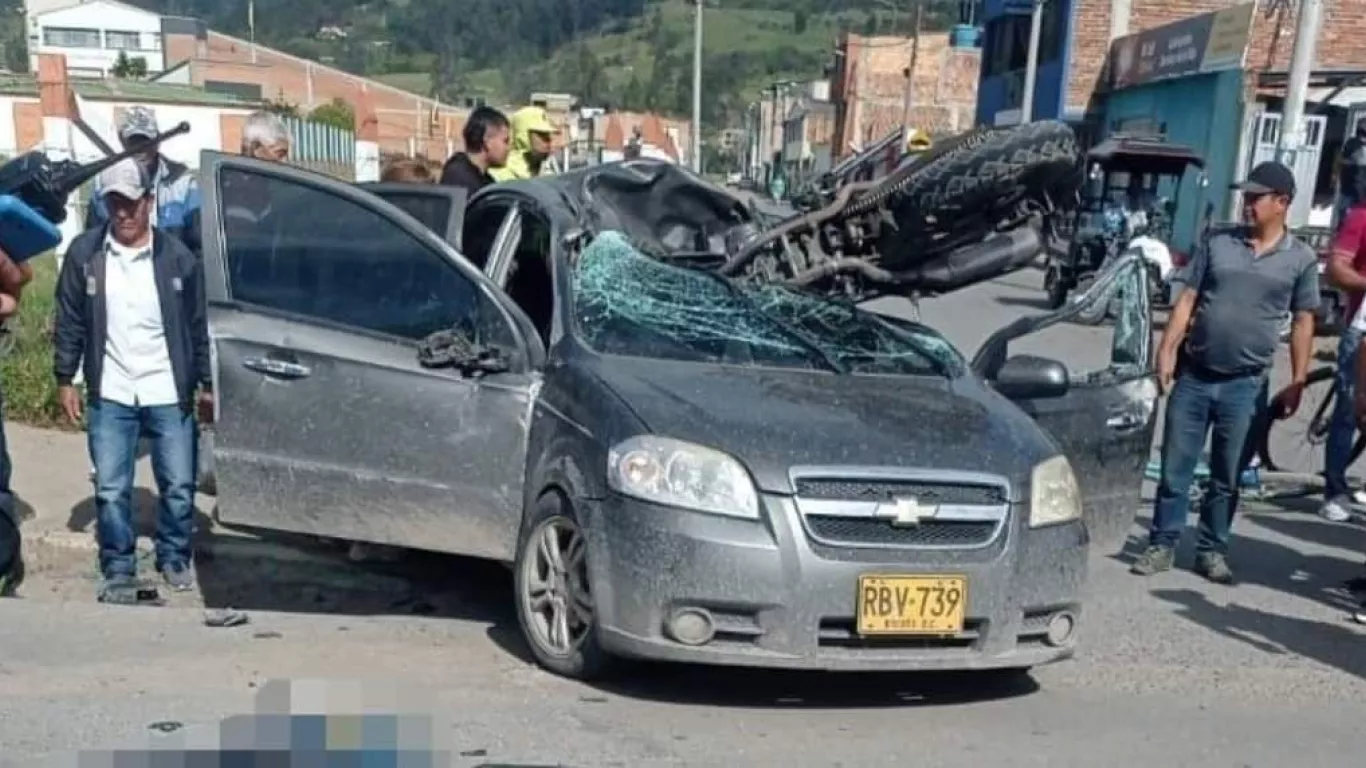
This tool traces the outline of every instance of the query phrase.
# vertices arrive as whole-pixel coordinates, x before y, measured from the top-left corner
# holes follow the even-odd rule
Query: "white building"
[[[56,53],[66,55],[70,77],[107,77],[122,51],[131,59],[140,58],[146,62],[147,72],[154,74],[164,70],[161,21],[160,15],[113,0],[25,0],[30,70],[37,71],[37,54]]]

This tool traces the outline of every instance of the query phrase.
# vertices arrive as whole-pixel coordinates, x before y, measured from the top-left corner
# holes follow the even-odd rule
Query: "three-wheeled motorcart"
[[[1115,135],[1104,140],[1087,153],[1088,179],[1069,227],[1064,227],[1057,245],[1049,250],[1044,285],[1050,308],[1061,307],[1071,291],[1089,284],[1106,263],[1131,250],[1140,251],[1147,266],[1152,299],[1157,306],[1169,300],[1169,282],[1174,268],[1185,260],[1169,248],[1180,186],[1189,168],[1197,168],[1199,188],[1205,188],[1204,160],[1189,147],[1156,138]]]

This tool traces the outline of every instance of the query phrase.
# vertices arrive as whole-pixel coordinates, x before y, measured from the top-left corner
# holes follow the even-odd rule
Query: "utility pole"
[[[703,14],[704,0],[694,0],[696,5],[694,44],[692,111],[691,149],[693,170],[700,174],[702,169],[701,158],[701,99],[702,77],[703,23]]]
[[[1294,169],[1298,152],[1303,148],[1303,118],[1309,78],[1315,59],[1316,40],[1322,17],[1322,0],[1300,0],[1298,21],[1277,146],[1276,160]]]
[[[774,153],[772,148],[775,143],[781,146],[779,113],[778,102],[779,85],[775,83],[771,86],[772,90],[772,96],[770,104],[771,114],[771,130],[769,138],[769,144],[765,147],[766,161],[769,167],[768,181],[771,183],[776,176],[777,166],[774,160]]]
[[[855,134],[854,144],[861,150],[865,146],[864,95],[864,81],[868,56],[869,37],[859,36],[858,40],[859,52],[855,70],[851,79],[854,84]],[[846,46],[845,66],[849,66]],[[844,148],[840,147],[838,151],[843,152]]]
[[[257,49],[255,39],[254,0],[248,0],[248,5],[247,9],[248,15],[249,39],[251,54],[251,61],[253,64],[257,63]]]
[[[914,8],[914,15],[911,50],[907,74],[903,106],[902,125],[905,136],[909,140],[911,110],[913,101],[914,77],[918,60],[918,56],[924,5],[924,0],[916,0]]]
[[[1027,59],[1024,80],[1020,118],[1020,124],[1031,123],[1033,116],[1033,106],[1041,31],[1042,17],[1046,0],[1034,0],[1031,16],[1031,26],[1027,52]]]

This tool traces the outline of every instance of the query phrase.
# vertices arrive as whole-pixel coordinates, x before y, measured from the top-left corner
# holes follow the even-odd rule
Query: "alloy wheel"
[[[593,600],[589,589],[586,562],[586,543],[582,531],[574,521],[564,517],[554,517],[541,524],[525,546],[534,548],[534,552],[523,558],[523,588],[521,597],[533,639],[549,654],[560,657],[568,656],[581,647],[593,627]]]

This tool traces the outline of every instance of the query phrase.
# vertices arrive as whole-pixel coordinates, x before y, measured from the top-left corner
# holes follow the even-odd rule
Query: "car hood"
[[[1058,452],[1048,437],[1025,413],[971,377],[947,378],[839,375],[810,371],[751,368],[622,358],[603,359],[596,373],[642,421],[649,432],[715,448],[737,457],[748,467],[762,490],[775,493],[792,493],[789,469],[795,466],[845,466],[988,471],[1018,481],[1036,463]]]

